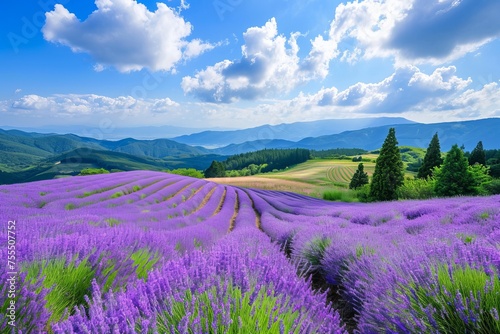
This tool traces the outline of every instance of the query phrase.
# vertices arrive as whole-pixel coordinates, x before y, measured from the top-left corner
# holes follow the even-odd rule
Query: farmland
[[[12,299],[18,311],[15,318],[17,329],[26,332],[80,333],[137,332],[203,333],[346,333],[356,330],[362,333],[382,332],[461,332],[490,333],[500,331],[498,308],[500,304],[500,253],[500,196],[366,204],[332,203],[292,193],[247,189],[158,172],[135,171],[131,172],[69,178],[0,187],[0,220],[16,228],[0,237],[2,245],[14,245],[14,259],[9,262],[12,271],[17,271],[15,297],[9,297],[8,271],[2,271],[0,330],[8,333],[10,317],[7,308]],[[8,248],[3,246],[0,253],[6,260]]]
[[[332,159],[313,159],[283,171],[270,173],[260,174],[248,177],[241,177],[211,178],[210,180],[217,183],[250,188],[256,188],[268,190],[289,191],[315,197],[321,197],[323,191],[330,189],[333,187],[342,188],[347,188],[352,177],[359,163],[348,160]],[[375,167],[375,163],[371,162],[363,162],[366,171],[371,177]],[[371,158],[376,159],[376,155],[371,155]]]

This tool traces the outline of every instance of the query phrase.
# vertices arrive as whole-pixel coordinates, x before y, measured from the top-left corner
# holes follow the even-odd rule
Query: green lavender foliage
[[[250,290],[244,293],[239,287],[229,284],[225,289],[214,286],[208,290],[201,293],[193,294],[190,290],[186,290],[183,301],[170,300],[172,304],[170,312],[165,312],[157,317],[157,328],[159,332],[182,333],[179,329],[181,323],[187,324],[187,329],[196,321],[200,322],[204,333],[280,333],[280,325],[285,333],[300,333],[301,324],[296,322],[300,312],[292,311],[288,305],[288,299],[267,293],[267,287],[263,286],[258,292],[256,297],[251,301],[254,290]],[[224,319],[221,312],[214,313],[213,302],[218,302],[219,307],[226,307],[230,319]]]
[[[45,260],[33,262],[27,265],[23,269],[27,274],[27,279],[33,282],[37,282],[40,278],[43,282],[42,287],[50,289],[46,297],[46,306],[51,312],[51,316],[48,322],[56,322],[61,320],[66,310],[71,313],[76,305],[85,304],[84,296],[90,294],[91,282],[94,277],[94,271],[86,259],[82,260],[77,264],[75,259],[69,262],[65,259],[56,259],[52,260]]]
[[[500,304],[500,281],[498,275],[488,276],[484,270],[476,269],[470,267],[450,266],[446,264],[442,264],[433,269],[437,281],[433,284],[425,285],[419,285],[412,283],[408,286],[403,286],[402,290],[409,300],[412,308],[426,324],[430,328],[435,328],[441,333],[482,333],[487,334],[500,332],[500,322],[498,311]]]

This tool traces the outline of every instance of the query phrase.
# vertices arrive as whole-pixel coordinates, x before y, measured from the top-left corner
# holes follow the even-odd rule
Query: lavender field
[[[362,204],[331,203],[291,193],[244,189],[166,173],[138,171],[45,181],[0,187],[0,218],[3,226],[15,226],[15,239],[8,240],[7,227],[2,228],[0,253],[5,263],[10,254],[8,245],[15,245],[15,268],[0,272],[0,332],[6,333],[404,333],[500,333],[500,196],[459,198]],[[8,297],[11,288],[9,271],[18,272],[15,282],[15,327],[11,326]]]

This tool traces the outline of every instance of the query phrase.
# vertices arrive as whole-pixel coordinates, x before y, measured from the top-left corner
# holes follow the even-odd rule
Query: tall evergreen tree
[[[390,128],[388,135],[385,140],[381,149],[380,154],[376,161],[375,169],[370,187],[370,196],[372,199],[380,201],[393,200],[397,199],[397,189],[403,184],[404,180],[403,164],[397,142],[394,128]]]
[[[369,183],[368,173],[364,172],[364,167],[363,163],[359,163],[358,167],[352,178],[350,183],[349,186],[350,189],[356,189],[364,185]]]
[[[436,172],[435,192],[440,196],[448,196],[467,195],[475,193],[473,176],[469,169],[469,165],[467,159],[464,155],[463,151],[455,144],[447,154],[442,165]]]
[[[432,176],[432,172],[434,167],[438,167],[444,162],[441,156],[440,145],[437,132],[435,133],[429,145],[424,158],[422,166],[419,169],[417,176],[419,178],[427,178]]]
[[[485,152],[484,150],[482,141],[479,141],[478,143],[472,152],[469,158],[469,165],[473,166],[476,162],[484,166],[486,166],[486,159]]]
[[[223,164],[223,163],[216,161],[212,161],[210,167],[206,170],[204,172],[206,178],[223,177],[225,176],[225,168]]]

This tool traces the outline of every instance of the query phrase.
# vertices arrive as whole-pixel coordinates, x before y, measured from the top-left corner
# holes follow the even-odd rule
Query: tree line
[[[226,176],[226,172],[233,171],[239,171],[243,170],[248,171],[249,176],[259,173],[263,173],[286,168],[306,161],[312,158],[310,150],[297,148],[295,149],[266,149],[254,152],[245,153],[232,156],[221,162],[215,161],[204,171],[205,177],[209,178],[214,177],[221,177]]]
[[[357,169],[351,180],[349,187],[353,189],[358,189],[361,201],[384,201],[402,199],[428,198],[438,196],[442,197],[464,195],[484,195],[500,193],[500,179],[495,179],[487,165],[487,159],[491,162],[499,162],[497,149],[490,152],[488,157],[480,140],[472,152],[465,154],[462,148],[455,143],[443,159],[437,132],[432,138],[415,179],[405,179],[403,163],[394,128],[391,128],[383,144],[376,161],[375,170],[370,184],[368,176],[364,171],[363,164],[359,164]]]

